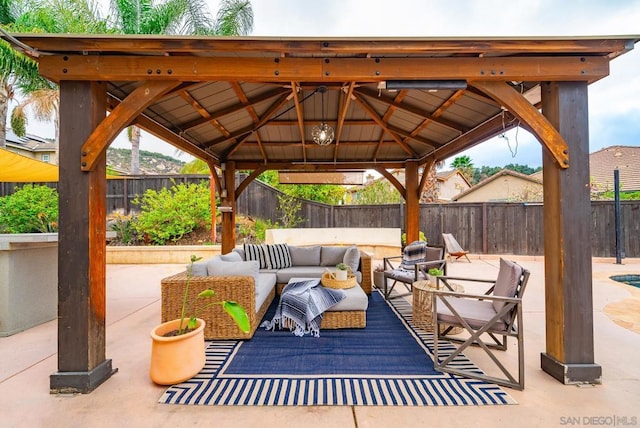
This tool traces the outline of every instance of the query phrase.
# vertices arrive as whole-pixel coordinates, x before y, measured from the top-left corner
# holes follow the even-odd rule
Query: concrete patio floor
[[[603,367],[603,384],[595,386],[567,386],[559,383],[540,370],[540,353],[545,350],[544,309],[544,279],[542,258],[505,256],[518,261],[532,272],[525,296],[524,317],[526,364],[526,384],[524,392],[504,388],[519,404],[506,406],[394,407],[221,407],[164,405],[156,403],[165,388],[152,384],[148,377],[150,345],[149,332],[160,319],[160,279],[181,270],[182,265],[107,265],[107,356],[120,371],[89,395],[49,395],[49,377],[57,368],[57,325],[53,321],[0,340],[0,427],[112,427],[116,426],[145,427],[215,426],[220,427],[352,427],[493,426],[508,425],[544,427],[570,425],[634,426],[640,424],[640,311],[640,289],[611,281],[608,276],[619,274],[640,274],[640,259],[625,259],[622,265],[615,265],[612,259],[593,259],[594,326],[596,362]],[[486,278],[496,277],[498,269],[498,257],[472,257],[472,263],[461,261],[450,263],[449,274]],[[472,349],[465,353],[483,369],[487,360],[480,349]],[[511,346],[505,357],[511,365],[515,363],[515,346]]]

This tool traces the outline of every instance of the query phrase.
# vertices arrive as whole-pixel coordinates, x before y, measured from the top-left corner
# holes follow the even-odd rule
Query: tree
[[[158,3],[151,0],[112,0],[113,25],[121,32],[127,34],[212,34],[229,36],[234,35],[244,35],[249,33],[253,26],[253,14],[250,2],[246,0],[222,0],[215,23],[210,17],[206,3],[202,0],[168,0],[162,3]],[[139,158],[140,130],[133,125],[127,134],[132,145],[131,174],[139,174]]]
[[[103,33],[107,31],[106,24],[101,18],[96,6],[91,0],[50,0],[44,3],[35,2],[28,2],[29,8],[21,11],[19,16],[15,17],[10,24],[12,30],[23,32],[70,33]],[[45,121],[53,120],[55,128],[56,162],[58,158],[59,126],[59,90],[55,84],[37,75],[37,65],[33,62],[35,73],[22,74],[15,84],[25,97],[12,113],[11,118],[12,127],[17,136],[22,136],[26,135],[27,119],[26,110],[31,108],[36,119]],[[4,120],[2,124],[6,123],[6,111]]]
[[[358,193],[357,197],[353,202],[354,204],[361,205],[387,204],[396,203],[400,203],[404,201],[401,194],[387,181],[383,179],[379,179],[362,188]]]
[[[473,164],[470,157],[466,155],[463,156],[455,157],[451,165],[454,168],[459,170],[465,177],[470,182],[472,182],[474,173],[474,169]]]

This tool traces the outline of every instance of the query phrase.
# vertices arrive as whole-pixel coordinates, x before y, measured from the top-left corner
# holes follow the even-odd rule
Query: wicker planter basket
[[[324,287],[336,289],[346,289],[354,287],[357,283],[356,277],[353,273],[349,272],[347,276],[347,280],[339,280],[335,279],[335,275],[328,271],[327,271],[322,274],[321,282]]]

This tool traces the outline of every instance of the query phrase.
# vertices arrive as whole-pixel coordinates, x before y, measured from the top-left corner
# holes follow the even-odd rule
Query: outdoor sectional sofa
[[[250,318],[250,331],[246,334],[240,331],[231,318],[225,313],[220,305],[211,305],[199,316],[206,321],[205,336],[206,340],[227,339],[248,339],[252,337],[274,298],[292,278],[320,278],[326,270],[334,271],[337,263],[344,262],[351,266],[359,284],[352,290],[347,292],[347,298],[325,313],[321,325],[322,329],[349,328],[364,328],[366,323],[366,303],[362,304],[362,292],[370,296],[372,287],[371,256],[358,250],[356,246],[291,246],[286,244],[260,245],[246,245],[230,253],[194,263],[190,282],[188,301],[195,301],[196,297],[203,289],[212,288],[215,292],[215,301],[226,300],[236,301],[244,307]],[[184,291],[187,281],[187,270],[161,280],[162,322],[179,318]]]

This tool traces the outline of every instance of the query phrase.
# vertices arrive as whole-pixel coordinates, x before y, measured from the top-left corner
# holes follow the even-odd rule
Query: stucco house
[[[541,202],[543,189],[542,180],[520,173],[508,169],[504,169],[487,178],[465,191],[453,197],[451,201],[460,202],[512,202],[516,201],[527,202]]]
[[[6,134],[6,149],[15,153],[40,161],[53,164],[57,164],[56,153],[56,144],[53,142],[40,137],[28,134],[23,137],[18,137],[11,129],[7,129]]]

